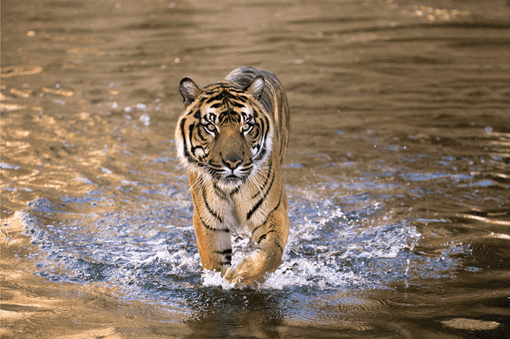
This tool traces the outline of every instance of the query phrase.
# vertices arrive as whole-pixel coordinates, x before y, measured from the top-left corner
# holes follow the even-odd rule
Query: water
[[[504,1],[303,1],[299,2],[97,1],[2,1],[1,165],[2,337],[65,337],[261,337],[498,337],[510,331],[510,129],[509,4]],[[214,272],[202,271],[191,224],[192,208],[185,171],[175,162],[174,125],[183,107],[176,87],[182,76],[190,76],[202,86],[225,76],[232,69],[245,64],[272,70],[285,86],[292,112],[291,140],[284,167],[292,227],[281,267],[256,289],[234,289]],[[234,263],[247,251],[245,239],[234,239]]]

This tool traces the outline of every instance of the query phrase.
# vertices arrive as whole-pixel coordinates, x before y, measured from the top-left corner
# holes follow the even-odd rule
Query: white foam
[[[203,270],[202,275],[201,273],[203,287],[204,286],[209,287],[221,287],[225,290],[229,290],[235,288],[235,284],[234,283],[230,283],[224,279],[222,277],[220,272],[213,271],[209,270]]]

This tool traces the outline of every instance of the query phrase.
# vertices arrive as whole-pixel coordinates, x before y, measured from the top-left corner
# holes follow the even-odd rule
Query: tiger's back
[[[187,170],[194,207],[193,222],[203,268],[220,271],[227,280],[247,284],[263,280],[265,273],[273,271],[279,266],[288,235],[290,225],[287,210],[287,201],[280,167],[287,149],[290,121],[290,113],[286,96],[278,79],[270,72],[250,67],[244,67],[233,70],[224,80],[218,81],[201,89],[189,78],[182,79],[179,87],[186,108],[179,118],[176,129],[176,139],[179,158]],[[231,264],[232,252],[230,232],[242,228],[249,230],[256,249],[233,268]]]

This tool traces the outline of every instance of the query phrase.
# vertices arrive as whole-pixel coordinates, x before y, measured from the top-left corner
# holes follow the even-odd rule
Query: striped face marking
[[[248,178],[257,167],[261,166],[270,152],[272,131],[269,117],[262,106],[252,95],[241,88],[224,81],[210,85],[203,90],[194,87],[188,83],[183,96],[185,100],[186,109],[181,116],[178,126],[182,138],[178,138],[178,150],[181,160],[187,168],[195,169],[207,175],[215,181],[219,189],[226,193],[238,189]]]

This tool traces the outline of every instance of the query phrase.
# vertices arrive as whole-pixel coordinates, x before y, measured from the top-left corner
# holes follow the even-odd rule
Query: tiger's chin
[[[234,175],[228,175],[230,176],[223,177],[217,181],[217,187],[225,193],[230,193],[239,189],[239,187],[243,184],[245,180],[241,177]]]

